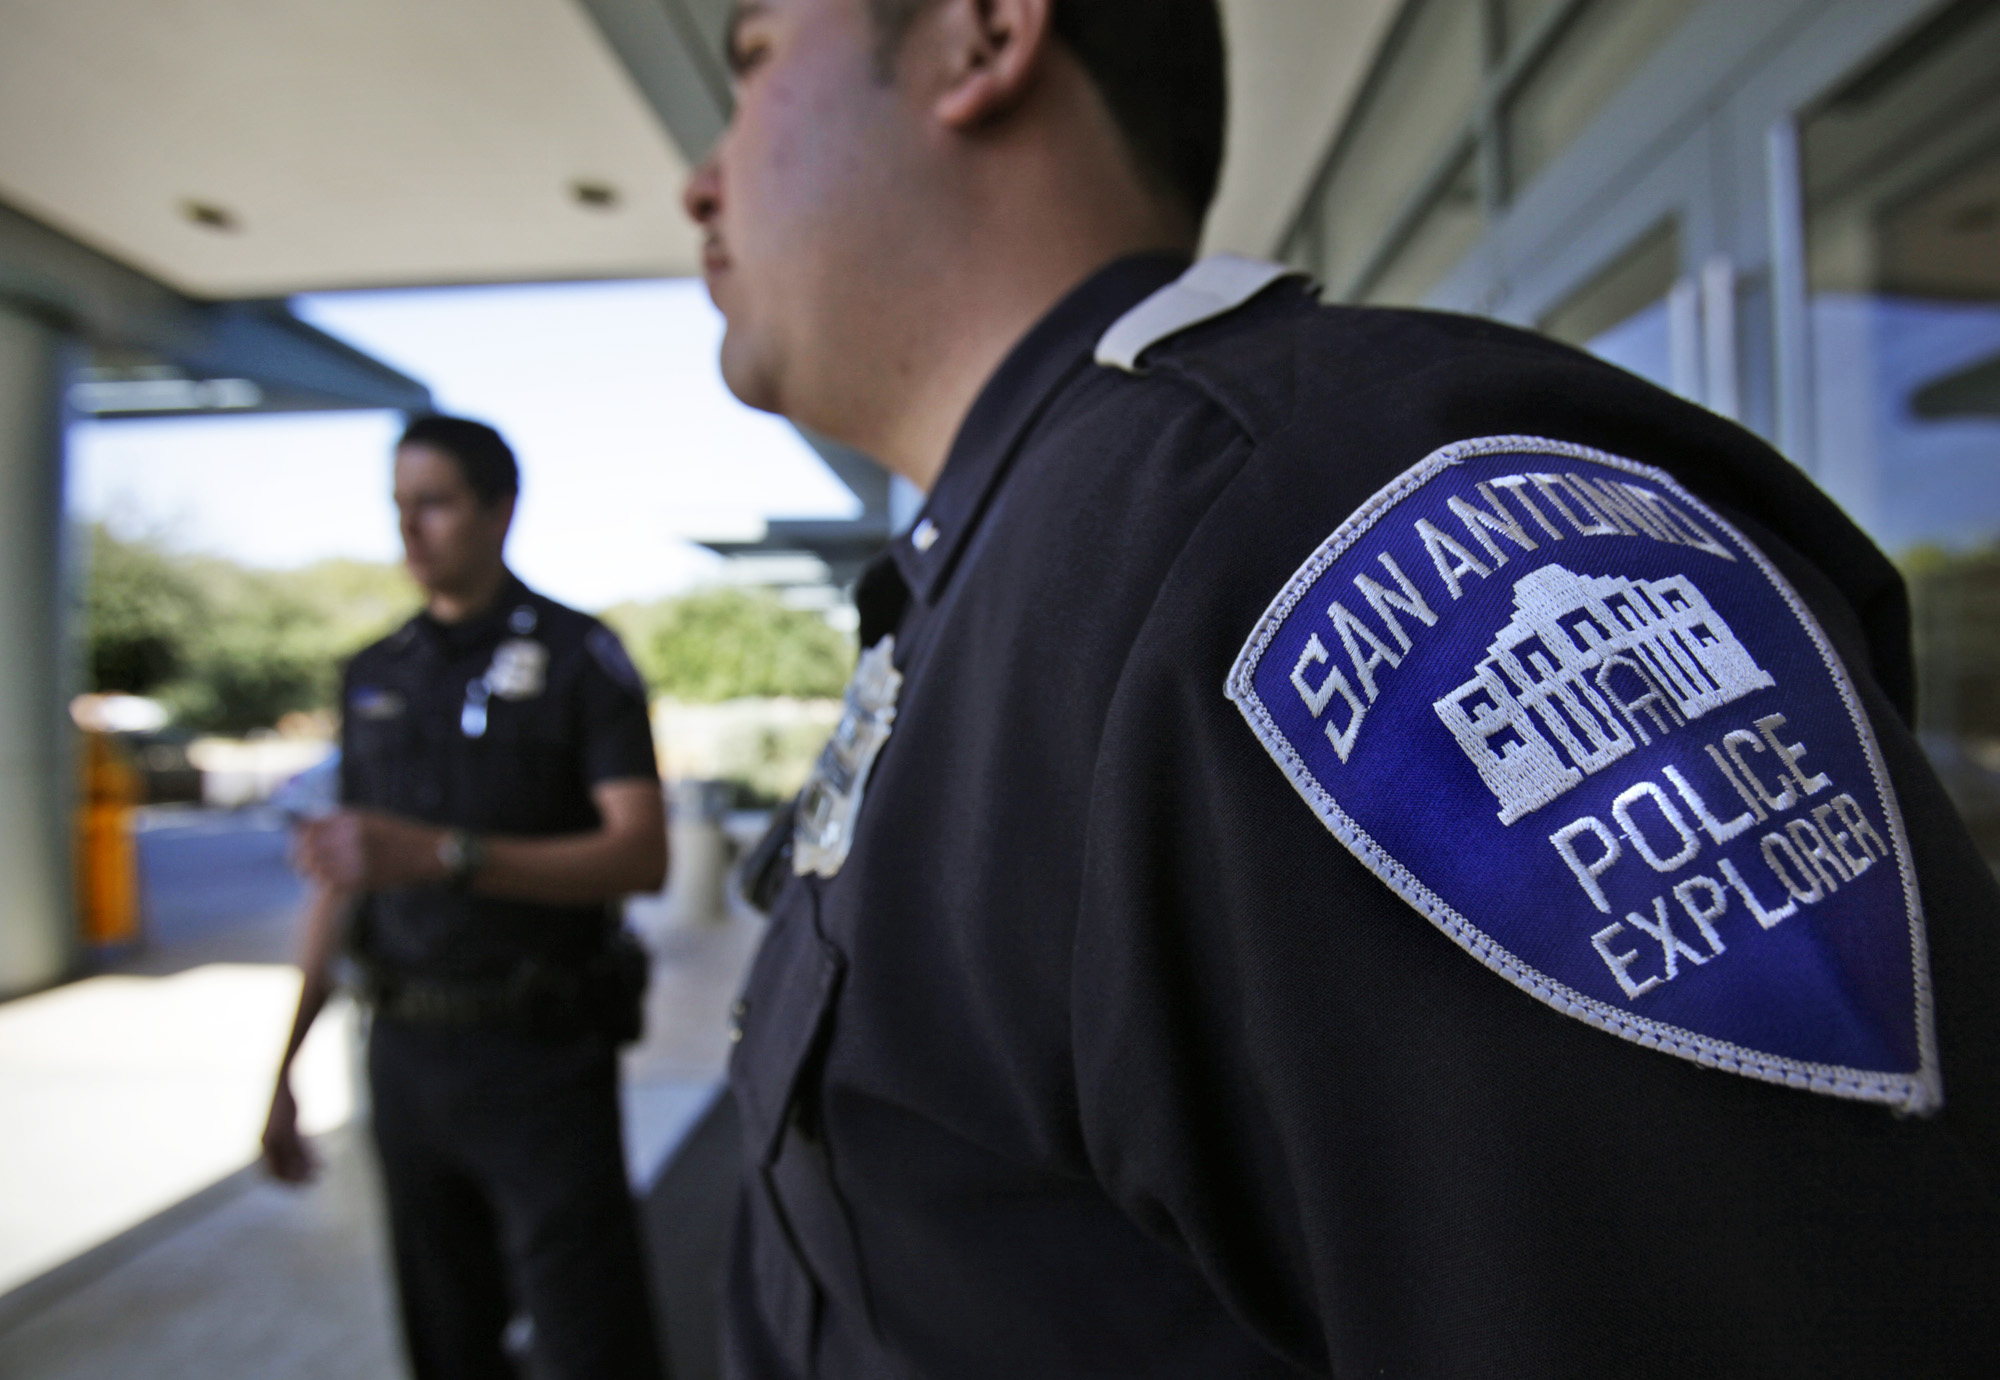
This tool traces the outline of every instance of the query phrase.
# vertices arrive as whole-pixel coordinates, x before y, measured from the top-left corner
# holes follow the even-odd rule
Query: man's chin
[[[719,365],[725,384],[736,398],[746,406],[783,416],[780,396],[772,372],[742,338],[743,332],[733,327],[726,332],[719,354]]]

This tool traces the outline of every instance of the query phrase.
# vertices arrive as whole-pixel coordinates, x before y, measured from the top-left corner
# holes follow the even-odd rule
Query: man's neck
[[[928,493],[943,469],[958,432],[982,390],[1012,350],[1044,316],[1101,268],[1127,255],[1154,250],[1185,251],[1181,245],[1136,239],[1057,263],[1044,258],[1013,273],[981,274],[977,282],[961,283],[951,295],[951,308],[894,374],[904,380],[904,396],[910,401],[881,417],[881,429],[861,446],[889,469]]]
[[[1098,109],[1093,120],[1065,113],[1059,104],[1048,118],[1061,134],[1044,138],[1024,131],[1021,146],[968,170],[921,218],[928,244],[910,246],[900,286],[908,308],[893,324],[885,357],[871,363],[873,405],[849,436],[830,430],[927,492],[941,473],[958,430],[987,382],[1017,343],[1055,306],[1099,269],[1125,256],[1151,251],[1192,253],[1195,234],[1168,204],[1144,190],[1119,155],[1109,119]],[[1098,195],[1077,195],[1081,168],[1103,184]],[[1072,100],[1097,100],[1072,81]]]
[[[450,590],[434,589],[427,592],[426,610],[437,622],[448,625],[462,623],[481,614],[493,605],[506,582],[508,573],[504,565],[497,565],[473,581]]]

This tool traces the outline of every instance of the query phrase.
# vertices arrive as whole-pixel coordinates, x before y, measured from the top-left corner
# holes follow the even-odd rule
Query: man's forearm
[[[591,792],[603,824],[598,830],[553,837],[488,836],[481,839],[481,858],[465,880],[470,889],[482,895],[559,905],[588,905],[658,888],[664,880],[667,857],[664,808],[657,781],[633,779],[602,783]],[[453,880],[454,873],[444,848],[450,829],[371,811],[344,811],[304,828],[297,851],[302,869],[325,886],[353,890],[377,890]]]
[[[474,894],[557,905],[587,905],[657,888],[662,874],[664,849],[650,849],[642,838],[602,829],[578,834],[541,837],[481,836],[481,863],[466,885]],[[402,885],[451,881],[443,846],[450,832],[447,828],[411,823],[403,847],[409,860],[397,870]]]
[[[281,1079],[288,1070],[333,988],[332,968],[341,943],[347,914],[355,899],[350,892],[322,887],[313,893],[306,908],[299,962],[302,980],[299,1000],[280,1065]]]
[[[484,840],[485,854],[482,865],[470,881],[470,889],[480,895],[562,905],[592,904],[658,888],[664,876],[664,846],[649,848],[645,839],[601,830],[586,834],[540,838],[489,838]]]

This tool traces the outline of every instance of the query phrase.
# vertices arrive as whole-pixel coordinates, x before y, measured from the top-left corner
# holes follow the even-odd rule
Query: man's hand
[[[294,845],[295,864],[306,876],[325,886],[346,891],[365,891],[443,880],[449,875],[437,853],[443,830],[376,811],[344,810],[303,824],[297,832]]]
[[[296,1104],[287,1078],[281,1075],[277,1084],[261,1140],[263,1159],[269,1173],[280,1181],[297,1184],[309,1183],[318,1171],[318,1160],[298,1129]]]
[[[483,840],[485,860],[468,884],[477,894],[566,906],[594,905],[625,895],[655,890],[664,883],[667,860],[664,808],[658,781],[634,778],[601,782],[591,792],[602,822],[599,828],[585,833],[529,838],[488,836]],[[438,854],[446,829],[375,811],[350,809],[301,825],[294,838],[294,866],[325,889],[349,894],[450,879],[450,872]]]

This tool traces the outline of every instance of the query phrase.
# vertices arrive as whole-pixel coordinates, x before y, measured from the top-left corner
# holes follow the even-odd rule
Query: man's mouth
[[[702,270],[705,277],[712,278],[727,270],[730,265],[729,257],[718,233],[711,231],[702,238],[701,257]]]

